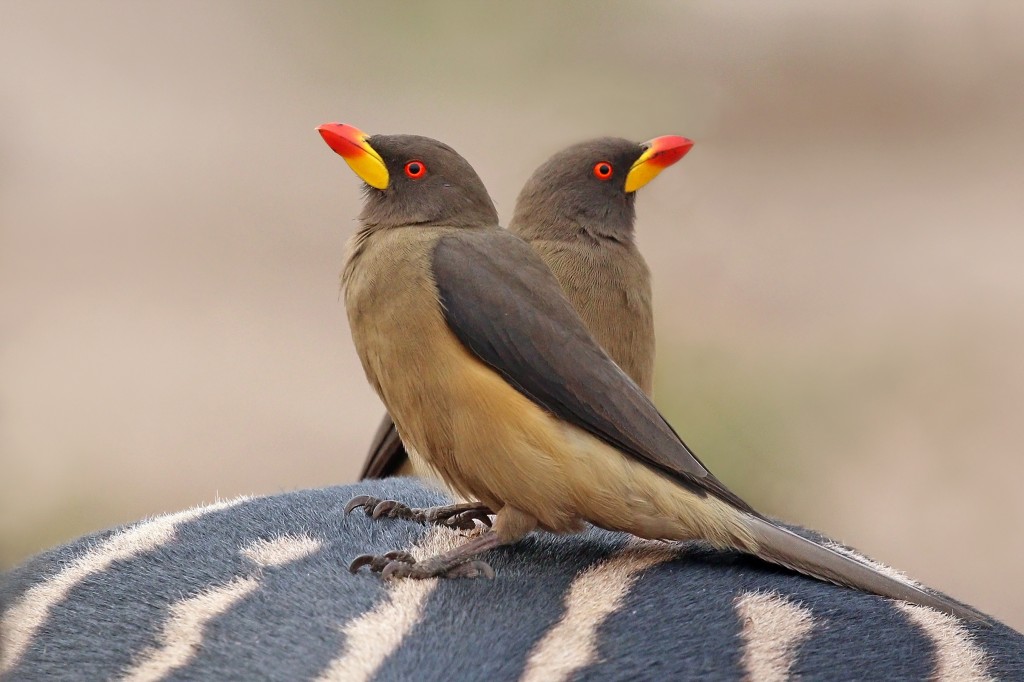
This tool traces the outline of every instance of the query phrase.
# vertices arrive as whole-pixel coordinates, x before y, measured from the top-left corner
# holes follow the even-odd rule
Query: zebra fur
[[[218,503],[89,535],[36,556],[0,578],[0,680],[80,679],[355,680],[584,680],[705,679],[709,680],[1024,679],[1024,636],[1003,625],[970,626],[937,612],[827,584],[781,570],[739,553],[716,551],[698,543],[675,545],[641,542],[627,536],[595,529],[573,536],[536,535],[488,554],[496,580],[383,581],[367,572],[350,575],[345,566],[357,554],[412,547],[423,557],[459,543],[459,533],[395,519],[372,520],[361,513],[344,516],[343,505],[356,494],[399,499],[421,507],[445,503],[446,497],[412,479],[388,479]]]

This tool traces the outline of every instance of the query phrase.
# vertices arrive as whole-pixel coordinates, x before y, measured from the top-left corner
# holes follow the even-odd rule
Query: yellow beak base
[[[387,168],[380,155],[366,140],[369,136],[354,126],[338,123],[327,123],[316,128],[330,148],[343,157],[355,174],[367,184],[379,190],[387,189],[390,177]]]
[[[645,150],[631,167],[627,175],[624,190],[628,193],[635,192],[655,178],[660,172],[680,159],[692,148],[693,142],[686,138],[678,136],[661,136],[653,139],[643,144]]]

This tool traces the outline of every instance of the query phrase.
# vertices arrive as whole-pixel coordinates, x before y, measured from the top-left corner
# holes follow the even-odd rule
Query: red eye
[[[404,168],[404,172],[409,178],[418,179],[424,176],[426,172],[426,167],[424,163],[418,160],[414,160],[407,163]]]
[[[607,180],[611,178],[613,173],[613,169],[610,163],[602,161],[596,164],[593,170],[595,177],[601,180]]]

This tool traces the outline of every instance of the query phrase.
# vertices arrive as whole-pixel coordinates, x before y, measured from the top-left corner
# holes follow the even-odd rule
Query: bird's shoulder
[[[714,479],[670,427],[644,393],[602,349],[563,294],[560,285],[533,250],[513,235],[456,233],[441,238],[434,249],[432,265],[445,321],[458,340],[474,355],[532,401],[553,414],[694,489],[710,490],[738,506],[746,507]]]

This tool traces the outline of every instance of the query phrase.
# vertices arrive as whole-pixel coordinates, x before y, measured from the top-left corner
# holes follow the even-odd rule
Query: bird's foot
[[[375,519],[382,518],[397,518],[414,521],[427,525],[438,525],[461,530],[474,530],[477,521],[489,527],[491,523],[489,515],[492,511],[483,503],[463,503],[443,506],[423,508],[412,508],[396,500],[383,500],[370,496],[362,495],[354,498],[345,505],[346,514],[361,506],[368,515]]]
[[[369,566],[372,572],[382,572],[390,563],[397,562],[402,562],[413,563],[417,560],[409,553],[401,550],[395,550],[382,555],[365,554],[357,557],[350,563],[349,568],[350,572],[355,573],[363,566]]]
[[[393,551],[382,555],[365,554],[358,557],[352,561],[349,567],[350,572],[355,573],[363,566],[369,566],[370,570],[381,574],[383,579],[406,578],[420,579],[433,578],[474,578],[482,576],[492,580],[495,575],[493,568],[484,561],[466,559],[448,560],[442,555],[419,562],[406,551]]]
[[[471,540],[448,552],[419,561],[407,552],[399,550],[380,555],[366,554],[355,558],[349,566],[350,572],[355,573],[363,566],[369,566],[370,570],[381,574],[384,579],[403,578],[423,579],[436,577],[451,578],[468,578],[485,577],[493,580],[495,573],[490,565],[483,561],[473,559],[478,553],[502,544],[497,534],[493,531],[488,531],[480,536]]]

